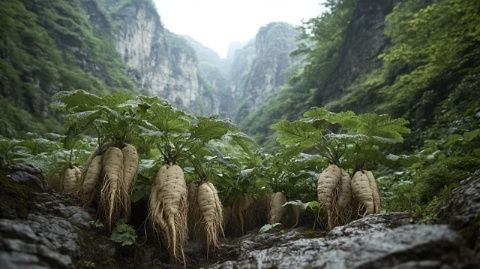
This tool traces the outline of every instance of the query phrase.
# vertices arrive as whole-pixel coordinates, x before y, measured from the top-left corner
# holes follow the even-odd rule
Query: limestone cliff
[[[237,51],[230,70],[230,78],[234,92],[234,96],[238,105],[236,116],[237,122],[246,115],[254,110],[270,96],[274,94],[279,87],[287,82],[289,68],[292,67],[296,60],[289,55],[296,47],[296,42],[299,32],[292,26],[286,23],[278,22],[274,23],[270,23],[259,30],[254,40],[242,48]]]
[[[142,92],[162,97],[179,107],[185,108],[191,112],[204,113],[210,113],[213,109],[213,101],[207,92],[205,83],[200,77],[198,69],[198,60],[195,52],[183,38],[170,32],[163,26],[156,10],[151,1],[130,1],[110,10],[112,20],[115,25],[114,31],[116,48],[129,69],[129,73]]]

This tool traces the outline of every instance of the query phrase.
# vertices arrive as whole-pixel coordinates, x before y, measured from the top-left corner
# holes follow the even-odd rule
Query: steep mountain
[[[213,98],[205,83],[200,77],[198,69],[199,62],[194,49],[190,47],[185,39],[170,32],[163,26],[156,10],[151,1],[125,1],[105,0],[104,5],[114,26],[115,45],[116,49],[128,67],[130,75],[134,80],[139,88],[145,93],[160,96],[176,105],[197,113],[209,113],[213,111]]]
[[[296,47],[296,41],[299,35],[299,31],[289,24],[280,22],[270,23],[259,30],[254,40],[242,48],[236,51],[232,65],[230,69],[230,80],[234,89],[236,102],[238,105],[235,117],[237,122],[241,122],[246,115],[255,110],[262,103],[276,92],[280,86],[286,83],[288,78],[287,71],[295,62],[295,58],[291,58],[290,54]]]
[[[211,114],[216,114],[223,118],[227,118],[232,119],[234,111],[234,106],[232,92],[227,76],[229,68],[230,68],[228,59],[221,59],[217,53],[189,36],[182,36],[195,51],[199,62],[198,68],[201,79],[205,82],[206,86],[212,100],[212,105],[210,109]]]
[[[1,1],[0,6],[0,111],[2,115],[0,133],[8,135],[16,130],[27,131],[41,130],[47,126],[51,129],[55,124],[44,122],[50,115],[49,106],[52,95],[61,90],[83,89],[96,93],[108,92],[114,89],[125,89],[130,90],[134,88],[120,57],[116,52],[111,31],[111,25],[94,0],[55,1],[51,2],[14,0],[16,1]]]
[[[0,33],[0,109],[3,115],[0,124],[5,135],[16,131],[29,131],[55,128],[55,122],[47,123],[52,114],[49,108],[52,96],[57,92],[63,90],[83,89],[95,93],[102,93],[119,90],[133,91],[163,97],[175,105],[196,113],[210,114],[219,112],[221,107],[216,89],[226,82],[214,74],[218,71],[205,71],[202,78],[198,67],[203,64],[203,54],[197,53],[184,38],[169,32],[162,24],[159,16],[151,0],[134,1],[130,0],[103,0],[99,1],[87,0],[57,1],[47,4],[42,1],[14,1],[3,1],[0,5],[1,24]]]
[[[401,1],[397,0],[379,1],[370,0],[366,1],[344,0],[331,5],[330,11],[312,20],[308,26],[310,37],[305,40],[310,46],[299,46],[305,57],[305,65],[276,96],[248,116],[242,125],[248,133],[255,135],[265,144],[272,132],[268,127],[280,118],[295,119],[311,106],[324,106],[335,111],[344,111],[388,113],[394,116],[407,118],[415,132],[407,138],[407,145],[413,147],[422,146],[427,139],[443,137],[448,134],[461,134],[478,126],[480,98],[478,89],[480,64],[479,1],[446,0],[440,1],[418,0]]]
[[[200,68],[206,65],[211,66],[216,68],[223,73],[227,75],[228,67],[225,60],[220,58],[217,52],[216,52],[202,44],[193,38],[189,36],[182,36],[187,42],[189,46],[191,46],[195,51],[199,62]]]

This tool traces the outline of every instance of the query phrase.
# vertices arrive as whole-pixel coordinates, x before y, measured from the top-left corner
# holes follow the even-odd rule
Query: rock
[[[297,40],[301,32],[293,26],[282,22],[272,22],[260,28],[253,40],[240,49],[236,50],[232,63],[230,71],[230,81],[236,113],[235,117],[235,121],[240,122],[250,113],[254,111],[266,101],[279,92],[280,86],[285,84],[288,79],[287,70],[299,61],[300,57],[291,57],[290,53],[297,48]]]
[[[39,170],[32,167],[17,165],[8,169],[9,175],[1,178],[2,182],[0,212],[0,268],[73,268],[84,259],[90,259],[94,261],[105,259],[105,255],[114,255],[115,251],[110,251],[116,247],[102,231],[92,228],[93,217],[78,205],[79,201],[65,195],[47,191]],[[119,267],[113,263],[105,268]],[[22,214],[17,214],[19,205],[22,209]],[[42,188],[37,186],[40,181]],[[90,253],[95,253],[96,257]]]
[[[461,181],[459,186],[451,192],[450,197],[446,205],[439,210],[438,217],[442,223],[449,224],[454,229],[460,231],[476,254],[477,259],[480,261],[480,183],[479,170],[474,177]]]
[[[8,176],[13,182],[25,184],[33,187],[38,188],[41,190],[45,190],[47,187],[47,183],[45,182],[41,173],[41,170],[30,165],[22,164],[16,164],[8,166]]]
[[[240,240],[238,244],[238,256],[232,259],[214,264],[207,268],[441,268],[473,268],[479,264],[472,261],[472,254],[459,234],[444,225],[422,225],[408,224],[411,218],[406,214],[395,213],[369,216],[333,230],[326,237],[312,238],[305,237],[305,230],[298,229],[283,233],[256,235],[258,234],[250,234]]]

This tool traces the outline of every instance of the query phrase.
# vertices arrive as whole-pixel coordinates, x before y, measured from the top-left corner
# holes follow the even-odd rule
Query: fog
[[[154,0],[157,9],[166,28],[177,34],[188,35],[210,48],[216,51],[222,57],[226,57],[228,47],[231,42],[238,41],[244,42],[254,37],[260,27],[270,22],[277,21],[282,21],[297,25],[301,25],[302,21],[318,16],[325,8],[321,4],[322,0],[243,0],[239,1],[227,0]]]

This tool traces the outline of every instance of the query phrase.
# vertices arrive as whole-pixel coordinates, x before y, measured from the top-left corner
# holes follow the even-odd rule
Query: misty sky
[[[177,34],[188,35],[210,48],[218,52],[221,57],[225,57],[230,43],[234,41],[247,41],[255,36],[258,29],[262,26],[270,22],[277,21],[282,21],[297,25],[301,24],[302,19],[307,19],[318,16],[325,8],[320,4],[323,0],[154,0],[157,9],[166,28]]]

